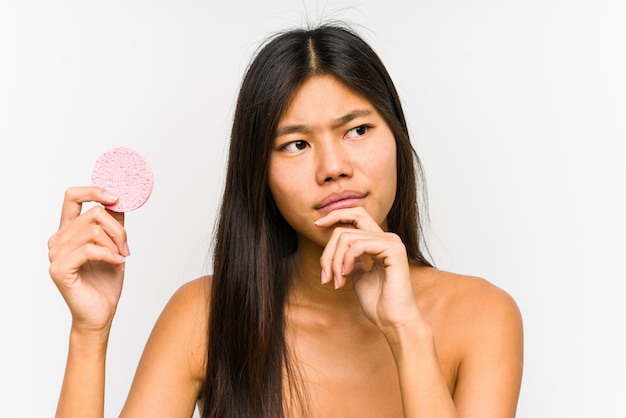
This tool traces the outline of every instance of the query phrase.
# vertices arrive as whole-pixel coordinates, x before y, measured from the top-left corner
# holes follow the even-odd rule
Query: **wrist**
[[[100,347],[106,349],[110,333],[110,326],[97,329],[90,329],[82,327],[73,322],[70,333],[70,346],[77,348],[80,347],[85,347],[91,351]]]
[[[382,331],[391,349],[396,357],[407,351],[414,352],[421,349],[431,349],[434,345],[434,337],[432,328],[419,317],[413,320],[404,322],[400,325],[389,327]]]

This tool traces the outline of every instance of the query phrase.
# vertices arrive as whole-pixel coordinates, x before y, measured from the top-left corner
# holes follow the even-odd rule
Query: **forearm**
[[[458,417],[457,413],[438,360],[431,328],[423,323],[402,331],[395,332],[387,338],[393,353],[398,371],[404,414],[404,418],[425,417]]]
[[[106,352],[109,332],[95,333],[87,333],[78,331],[73,328],[70,334],[70,340],[65,374],[56,413],[56,418],[67,417],[104,417],[104,395]]]

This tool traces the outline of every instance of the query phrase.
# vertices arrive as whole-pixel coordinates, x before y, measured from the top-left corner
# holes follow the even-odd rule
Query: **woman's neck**
[[[323,311],[336,312],[340,311],[345,313],[352,312],[362,318],[362,312],[353,290],[350,279],[342,289],[335,289],[333,282],[322,285],[321,280],[320,258],[324,248],[312,242],[300,241],[298,250],[293,256],[293,266],[290,281],[290,287],[288,303],[303,306],[309,306]]]

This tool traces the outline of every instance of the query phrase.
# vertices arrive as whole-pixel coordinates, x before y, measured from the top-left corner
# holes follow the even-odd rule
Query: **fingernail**
[[[322,269],[321,276],[321,284],[324,285],[327,283],[327,277],[326,273],[324,269]]]
[[[130,251],[127,243],[125,242],[123,246],[123,250],[124,256],[128,256],[130,255]]]
[[[107,200],[116,201],[120,198],[117,195],[109,191],[105,191],[103,195],[103,197]]]

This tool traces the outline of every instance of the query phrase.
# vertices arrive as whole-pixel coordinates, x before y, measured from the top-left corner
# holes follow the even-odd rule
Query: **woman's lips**
[[[337,209],[353,207],[360,205],[363,201],[367,194],[349,191],[346,192],[334,193],[323,199],[315,208],[317,210],[323,213],[327,213]]]

